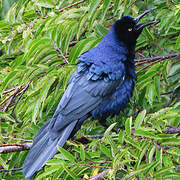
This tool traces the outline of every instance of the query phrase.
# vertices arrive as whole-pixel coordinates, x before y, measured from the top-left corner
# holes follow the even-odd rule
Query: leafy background
[[[21,0],[17,1],[3,0],[1,4],[0,14],[1,18],[0,25],[0,111],[0,118],[1,128],[0,145],[23,144],[31,140],[38,130],[46,121],[50,120],[65,89],[69,79],[76,67],[76,58],[81,54],[99,43],[115,20],[124,15],[130,15],[134,17],[145,10],[157,7],[143,19],[144,22],[155,19],[161,19],[159,24],[145,29],[139,38],[136,49],[136,59],[140,59],[162,55],[168,55],[180,51],[180,35],[179,31],[180,15],[180,5],[178,1],[162,0],[136,0],[83,0],[79,1],[73,0]],[[168,134],[167,127],[172,126],[179,127],[180,113],[180,62],[177,56],[154,61],[136,62],[137,78],[136,88],[130,102],[122,113],[118,116],[108,119],[107,125],[112,125],[106,130],[95,121],[87,121],[76,135],[77,141],[68,141],[64,148],[59,148],[59,152],[34,179],[87,179],[107,170],[105,177],[111,179],[179,179],[180,175],[179,168],[180,146],[180,140],[178,133]],[[14,152],[1,154],[0,159],[0,179],[24,179],[22,171],[15,171],[16,168],[21,168],[28,151]],[[85,135],[86,142],[77,140]],[[112,127],[115,131],[120,128],[118,133],[112,132]],[[102,138],[93,138],[98,134]],[[8,169],[14,169],[14,171],[8,171]]]

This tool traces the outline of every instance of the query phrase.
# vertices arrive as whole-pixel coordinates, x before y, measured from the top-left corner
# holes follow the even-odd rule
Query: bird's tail
[[[74,121],[68,125],[64,128],[54,134],[50,131],[48,126],[49,124],[49,122],[40,129],[35,137],[33,144],[33,145],[26,158],[23,165],[23,172],[25,176],[27,179],[31,179],[34,174],[38,171],[45,165],[46,161],[50,160],[54,155],[58,152],[57,147],[58,146],[62,147],[71,134],[77,122],[78,121]],[[53,136],[53,140],[52,138]]]

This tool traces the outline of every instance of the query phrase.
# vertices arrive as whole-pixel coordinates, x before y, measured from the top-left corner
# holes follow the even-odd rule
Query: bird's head
[[[124,16],[120,19],[115,22],[115,29],[116,35],[117,35],[119,40],[125,42],[123,43],[130,45],[128,44],[135,45],[136,43],[136,41],[138,37],[141,33],[144,27],[145,27],[152,24],[156,24],[158,23],[157,21],[153,21],[145,23],[138,23],[143,16],[150,12],[150,10],[147,10],[142,14],[135,18],[133,18],[129,16]]]

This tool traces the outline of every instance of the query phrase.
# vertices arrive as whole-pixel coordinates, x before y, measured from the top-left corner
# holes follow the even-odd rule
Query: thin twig
[[[66,7],[60,9],[59,12],[63,12],[65,10],[77,5],[81,3],[85,2],[85,0],[81,0],[73,4],[71,4]]]
[[[79,41],[73,41],[69,43],[69,47],[71,47],[77,44]]]
[[[101,135],[86,135],[83,137],[95,139],[96,138],[100,138],[104,137],[104,134],[99,134]]]
[[[12,140],[19,141],[31,142],[32,144],[33,140],[28,140],[21,138],[8,137],[4,136],[0,136],[1,137],[4,139],[8,139]]]
[[[0,172],[4,172],[15,171],[19,171],[23,169],[21,168],[15,168],[11,169],[0,169]]]
[[[18,86],[18,84],[15,85],[15,86],[7,90],[2,93],[4,95],[9,93],[15,90]]]
[[[150,58],[136,59],[135,58],[136,66],[138,66],[148,62],[153,62],[157,60],[162,60],[175,57],[180,57],[180,52],[176,52],[178,53],[174,53],[161,56],[158,56]]]
[[[121,5],[126,1],[124,0],[122,0],[120,4]]]
[[[20,95],[15,103],[14,107],[13,107],[11,115],[14,111],[14,110],[16,107],[23,94],[25,93],[29,86],[32,81],[32,80],[28,82],[23,88],[21,92],[21,95]]]
[[[129,8],[135,4],[137,0],[135,0],[127,7]]]
[[[56,49],[60,54],[60,56],[62,56],[65,62],[65,63],[70,64],[66,57],[65,56],[55,42],[52,42]]]
[[[4,108],[3,107],[3,112],[6,112],[8,108],[12,102],[15,96],[14,94],[13,96],[11,96],[8,102]],[[19,91],[19,89],[16,90]]]
[[[137,71],[136,70],[136,74],[137,74],[142,71],[143,71],[149,67],[163,60],[160,60],[162,59],[158,60],[147,65]]]
[[[146,56],[144,56],[141,52],[137,51],[136,53],[140,56],[144,58],[146,58]]]
[[[96,164],[106,164],[104,163],[108,164],[112,164],[112,161],[94,161],[92,162],[88,162],[84,164],[74,163],[77,164],[79,166],[84,166],[91,167],[104,168],[109,168],[109,166],[105,166],[95,165]],[[70,165],[75,165],[73,164],[72,164]]]
[[[174,74],[167,77],[168,78],[174,77],[175,76],[180,73],[180,71],[179,71],[175,73]]]
[[[167,95],[173,93],[175,91],[170,91],[162,93],[159,95]]]
[[[84,164],[78,164],[78,166],[85,166],[90,167],[103,168],[109,168],[109,166],[104,166],[96,165]]]
[[[22,87],[21,87],[17,90],[19,91],[16,91],[12,94],[10,95],[4,100],[0,103],[0,107],[1,106],[6,102],[13,96],[14,96],[20,91]]]

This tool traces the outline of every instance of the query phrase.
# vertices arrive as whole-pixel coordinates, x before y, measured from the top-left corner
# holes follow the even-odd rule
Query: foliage
[[[0,24],[0,49],[3,53],[0,58],[0,77],[1,111],[0,115],[1,121],[1,144],[23,143],[12,138],[32,139],[42,125],[51,118],[66,87],[69,79],[75,68],[76,59],[79,55],[98,44],[114,21],[124,15],[137,16],[139,12],[155,7],[157,8],[144,18],[143,21],[161,18],[161,22],[155,26],[146,28],[138,40],[137,49],[137,58],[167,54],[180,51],[180,37],[179,32],[180,10],[178,1],[140,1],[127,0],[123,1],[117,0],[87,0],[75,5],[76,0],[46,0],[18,0],[10,9]],[[106,169],[110,169],[106,176],[110,179],[173,179],[178,179],[180,175],[178,169],[180,152],[178,148],[180,144],[179,134],[167,134],[163,129],[169,126],[178,126],[180,117],[180,62],[176,57],[162,61],[157,61],[149,66],[145,70],[141,69],[149,64],[137,65],[137,79],[136,88],[131,102],[119,116],[108,119],[108,125],[112,124],[106,131],[94,121],[85,123],[77,136],[106,133],[102,139],[91,139],[90,143],[83,145],[75,141],[67,142],[65,149],[59,148],[60,153],[48,162],[44,170],[39,173],[36,179],[56,179],[60,178],[69,179],[88,178]],[[0,155],[1,168],[10,169],[17,167],[21,167],[27,152],[17,152]],[[5,172],[0,174],[0,179],[24,179],[21,171]],[[109,133],[117,121],[115,129],[122,127],[119,133]],[[22,89],[28,84],[26,91]],[[15,87],[12,91],[7,91]]]
[[[0,3],[0,19],[4,19],[3,18],[6,14],[14,2],[18,1],[16,0],[1,0]]]

